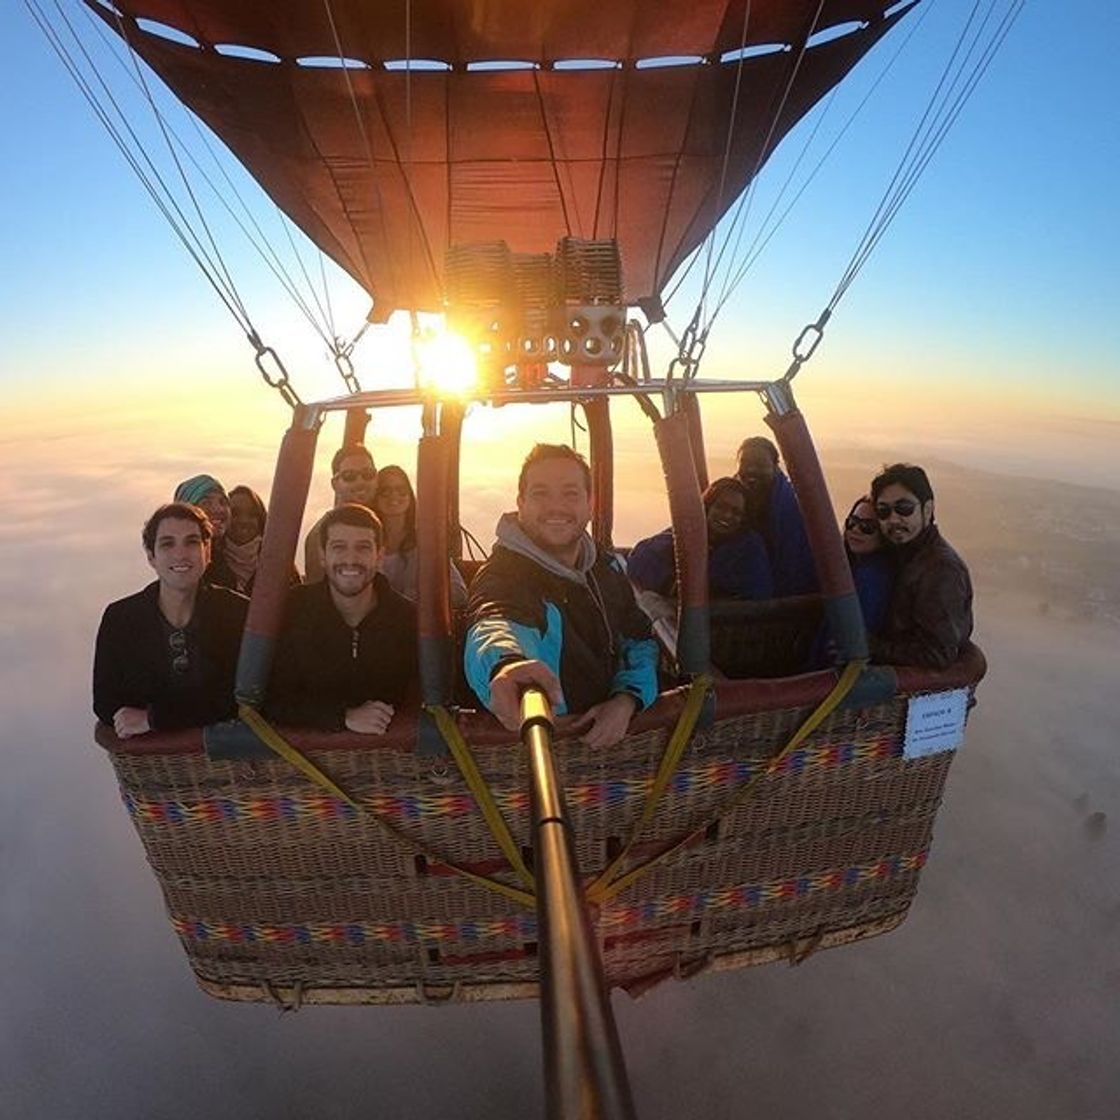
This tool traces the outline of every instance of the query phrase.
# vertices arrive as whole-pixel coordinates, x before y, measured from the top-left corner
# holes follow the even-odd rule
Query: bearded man
[[[398,706],[414,692],[417,673],[417,635],[415,607],[394,591],[378,570],[385,536],[379,518],[365,506],[347,502],[326,513],[318,526],[319,552],[325,579],[291,589],[268,694],[266,713],[279,723],[325,730],[348,730],[362,734],[384,734]]]
[[[579,713],[564,728],[592,746],[610,747],[625,737],[632,715],[657,699],[657,649],[648,620],[637,604],[618,558],[596,546],[587,532],[592,504],[590,469],[580,455],[565,445],[537,444],[525,460],[519,477],[517,509],[500,518],[494,551],[472,582],[464,664],[468,681],[482,703],[509,729],[517,728],[521,690],[532,684],[547,692],[559,715]]]
[[[377,469],[371,452],[362,444],[345,444],[332,456],[331,469],[331,484],[334,497],[334,509],[352,502],[372,509],[377,485]],[[304,546],[305,572],[304,581],[309,584],[320,581],[324,575],[320,560],[320,528],[324,518],[320,518],[307,534]]]

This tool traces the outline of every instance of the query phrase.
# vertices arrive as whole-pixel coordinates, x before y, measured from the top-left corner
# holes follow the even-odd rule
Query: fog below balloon
[[[994,1117],[1106,1117],[1119,1099],[1120,793],[1117,639],[1120,634],[1120,492],[988,473],[948,462],[931,465],[943,530],[972,563],[978,589],[977,636],[992,666],[950,781],[916,903],[900,931],[861,945],[819,954],[797,969],[776,966],[668,983],[638,1001],[614,999],[641,1117]],[[126,421],[95,438],[76,420],[47,442],[31,426],[0,444],[4,522],[0,529],[0,687],[4,696],[4,780],[0,795],[0,928],[5,978],[0,1047],[0,1114],[50,1118],[510,1117],[542,1114],[537,1005],[303,1010],[295,1015],[213,1001],[197,990],[119,798],[110,766],[90,738],[89,681],[92,638],[104,603],[136,589],[148,576],[138,544],[138,524],[178,480],[200,467],[266,489],[271,467],[255,437],[220,443],[221,453],[200,462],[195,428],[189,446]],[[665,505],[652,499],[657,470],[627,453],[620,458],[619,540],[660,528]],[[525,439],[506,443],[504,457],[473,484],[463,506],[478,536],[488,544],[493,517],[508,500]],[[880,462],[908,451],[886,441],[873,448],[841,448],[825,456],[837,504],[845,508]],[[411,454],[405,433],[374,435],[382,461]]]

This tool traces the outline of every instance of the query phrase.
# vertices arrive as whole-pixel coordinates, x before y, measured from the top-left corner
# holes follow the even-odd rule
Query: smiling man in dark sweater
[[[292,588],[272,676],[266,711],[278,723],[327,730],[347,730],[364,734],[384,734],[398,705],[413,693],[416,676],[416,618],[414,606],[392,589],[378,570],[384,531],[376,515],[363,506],[351,503],[332,509],[319,523],[318,532],[325,577],[321,582]]]

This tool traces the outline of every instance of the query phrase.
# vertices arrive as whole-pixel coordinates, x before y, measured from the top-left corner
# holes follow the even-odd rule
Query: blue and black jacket
[[[565,699],[557,714],[580,713],[618,693],[634,695],[640,710],[657,699],[657,650],[648,619],[638,606],[620,563],[613,554],[598,552],[588,536],[583,539],[578,565],[571,569],[537,548],[521,529],[514,514],[505,514],[498,525],[498,544],[472,582],[464,660],[467,680],[483,705],[489,706],[491,678],[503,664],[528,659],[541,660],[558,675]]]

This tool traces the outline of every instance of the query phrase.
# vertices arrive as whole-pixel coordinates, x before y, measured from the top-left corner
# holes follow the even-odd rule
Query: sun
[[[473,348],[462,336],[442,328],[430,328],[416,341],[416,352],[420,387],[442,396],[466,397],[479,386],[477,359]]]

